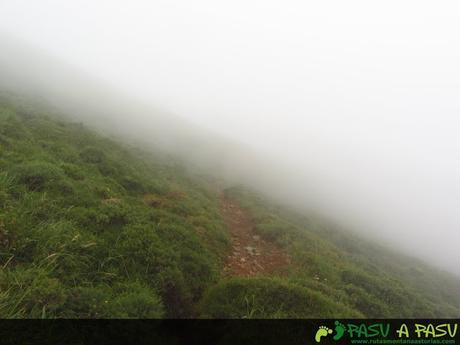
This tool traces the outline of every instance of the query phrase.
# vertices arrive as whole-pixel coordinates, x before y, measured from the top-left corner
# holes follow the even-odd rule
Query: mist
[[[460,92],[460,5],[453,1],[389,1],[380,4],[363,1],[313,3],[298,1],[97,1],[18,1],[0,3],[0,89],[41,98],[74,119],[138,144],[176,154],[203,171],[224,178],[228,184],[243,183],[300,210],[317,210],[368,236],[459,274],[460,176],[459,100]]]

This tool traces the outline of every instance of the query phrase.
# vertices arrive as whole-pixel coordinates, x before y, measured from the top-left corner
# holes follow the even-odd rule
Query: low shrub
[[[207,291],[201,303],[203,317],[220,318],[330,318],[335,317],[348,318],[361,317],[361,314],[346,306],[335,303],[319,293],[281,279],[261,277],[257,278],[236,278],[221,282]]]
[[[80,152],[80,156],[83,161],[87,163],[95,163],[95,164],[104,162],[106,158],[106,157],[105,153],[101,150],[95,147],[87,147]]]
[[[85,176],[85,172],[82,169],[82,168],[74,164],[70,163],[62,163],[60,167],[68,177],[78,181],[84,180]]]
[[[22,268],[19,267],[14,270],[4,270],[0,271],[0,289],[3,293],[0,297],[0,318],[18,317],[25,318],[37,318],[52,317],[58,313],[65,303],[67,296],[65,288],[59,280],[52,276],[52,271],[48,269],[36,267]]]
[[[33,161],[24,163],[18,165],[12,169],[12,174],[16,177],[18,181],[26,186],[28,190],[33,191],[43,191],[46,187],[50,186],[54,183],[56,183],[63,178],[63,173],[61,169],[57,166],[53,164],[43,161]]]
[[[78,318],[160,318],[164,316],[164,307],[161,300],[156,291],[138,282],[128,282],[126,283],[119,283],[112,287],[105,285],[100,285],[74,288],[70,294],[67,302],[65,306],[67,317]]]

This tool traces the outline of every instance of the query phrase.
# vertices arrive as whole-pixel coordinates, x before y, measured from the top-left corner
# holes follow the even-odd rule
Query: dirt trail
[[[291,261],[289,256],[285,253],[274,243],[264,240],[254,232],[254,225],[249,216],[245,211],[241,209],[237,203],[222,196],[221,199],[221,210],[225,221],[229,229],[232,240],[232,250],[227,259],[224,269],[224,274],[228,276],[251,276],[259,274],[283,274],[283,270],[289,265]]]

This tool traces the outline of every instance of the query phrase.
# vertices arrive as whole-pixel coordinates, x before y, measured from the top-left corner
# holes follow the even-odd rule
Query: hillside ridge
[[[152,150],[143,150],[107,137],[52,113],[16,102],[0,102],[0,317],[5,318],[257,318],[456,317],[460,317],[460,279],[338,229],[327,222],[274,204],[247,187],[233,187],[218,191],[213,187],[214,179],[193,173],[176,158]]]

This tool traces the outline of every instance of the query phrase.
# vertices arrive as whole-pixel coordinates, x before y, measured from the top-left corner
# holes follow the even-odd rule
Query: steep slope
[[[457,278],[358,238],[350,232],[336,230],[325,222],[303,216],[263,200],[260,196],[240,187],[217,191],[211,179],[193,175],[173,158],[159,153],[145,152],[114,141],[87,129],[83,125],[66,121],[56,115],[44,114],[26,105],[4,101],[0,106],[0,317],[72,317],[80,318],[103,317],[439,317],[460,316],[460,282]],[[245,265],[236,265],[243,257]]]
[[[421,262],[362,239],[357,235],[344,230],[336,230],[335,226],[315,217],[306,217],[264,200],[259,195],[244,188],[232,188],[226,191],[226,197],[240,204],[244,211],[251,215],[250,221],[254,224],[254,232],[267,241],[272,241],[285,252],[289,253],[292,259],[289,269],[275,279],[263,277],[243,279],[237,278],[224,280],[207,292],[203,309],[205,314],[211,317],[364,317],[380,318],[411,317],[417,318],[430,317],[460,317],[460,279],[449,274],[432,268]]]
[[[180,165],[166,157],[154,156],[125,147],[90,131],[79,124],[64,122],[16,106],[1,105],[0,113],[0,317],[178,317],[195,315],[194,306],[204,290],[219,278],[221,257],[226,250],[229,240],[220,217],[217,199],[198,179],[189,179]]]

